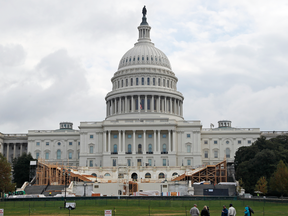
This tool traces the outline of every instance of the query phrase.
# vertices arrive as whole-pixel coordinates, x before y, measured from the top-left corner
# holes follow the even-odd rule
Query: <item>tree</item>
[[[265,177],[263,175],[257,182],[257,184],[255,186],[255,191],[259,191],[263,193],[264,196],[267,192],[268,190],[268,183]]]
[[[14,191],[15,189],[15,184],[12,184],[11,177],[11,166],[10,164],[4,156],[0,153],[0,192],[5,192]]]
[[[278,163],[277,168],[277,169],[273,174],[270,180],[270,188],[275,191],[279,192],[281,195],[282,197],[284,194],[288,194],[288,169],[287,167],[282,160]]]
[[[34,160],[30,153],[28,154],[24,153],[22,156],[13,159],[13,180],[17,185],[17,187],[21,187],[25,181],[29,181],[29,177],[30,161]]]

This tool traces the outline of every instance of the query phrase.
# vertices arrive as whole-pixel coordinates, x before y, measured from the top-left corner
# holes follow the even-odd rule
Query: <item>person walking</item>
[[[245,207],[245,212],[244,210],[245,216],[250,216],[250,214],[249,207]]]
[[[231,203],[229,206],[228,212],[228,216],[236,216],[236,210]]]
[[[209,210],[208,210],[207,206],[204,206],[204,207],[201,212],[201,216],[210,216]]]
[[[223,208],[221,216],[228,216],[228,211],[225,205],[223,205]]]
[[[190,215],[193,216],[199,216],[200,213],[198,207],[197,209],[197,204],[194,204],[194,207],[190,209]]]

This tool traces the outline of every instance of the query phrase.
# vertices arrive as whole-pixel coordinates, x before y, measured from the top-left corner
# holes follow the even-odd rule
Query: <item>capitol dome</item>
[[[138,27],[139,35],[138,42],[135,43],[133,48],[126,52],[121,59],[117,70],[111,80],[112,84],[112,91],[108,93],[105,99],[106,101],[106,119],[114,119],[141,118],[160,118],[165,117],[175,119],[183,119],[183,102],[184,98],[182,94],[177,91],[177,85],[178,79],[173,72],[169,61],[167,57],[162,51],[155,47],[150,38],[150,32],[151,28],[147,22],[146,13],[142,18],[142,22]]]

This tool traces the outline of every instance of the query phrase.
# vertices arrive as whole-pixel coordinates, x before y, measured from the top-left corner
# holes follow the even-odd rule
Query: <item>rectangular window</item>
[[[92,154],[93,152],[93,146],[90,146],[89,149],[89,153]]]
[[[152,159],[148,159],[148,165],[151,166],[152,166]]]
[[[132,138],[132,135],[130,134],[127,135],[128,138]]]
[[[152,138],[152,134],[148,134],[148,138]]]
[[[187,145],[187,153],[191,153],[191,145]]]
[[[139,82],[137,77],[136,80],[136,85],[139,85]]]
[[[126,79],[126,88],[128,85],[128,79]]]
[[[92,135],[90,135],[90,139],[93,139],[94,136]]]
[[[40,142],[36,142],[36,145],[39,146],[40,146]]]
[[[251,144],[251,140],[248,140],[248,144]]]
[[[131,159],[127,159],[127,166],[131,166]]]
[[[131,78],[131,86],[133,86],[133,78]]]
[[[69,152],[69,159],[72,159],[72,152]]]
[[[36,159],[38,159],[40,154],[38,151],[36,154]]]
[[[113,135],[113,138],[117,138],[117,135]]]
[[[208,144],[208,141],[206,140],[205,139],[204,144]]]
[[[189,134],[187,134],[187,138],[190,138],[192,136]]]
[[[158,80],[158,86],[160,86],[161,82],[160,84],[161,81],[159,77]]]
[[[116,159],[113,159],[113,166],[116,166]]]
[[[46,142],[46,146],[49,146],[49,142]]]
[[[118,81],[118,88],[120,88],[120,81]]]
[[[121,80],[121,87],[123,87],[123,80]]]
[[[166,80],[164,78],[163,80],[163,85],[165,88],[165,84]]]
[[[45,154],[45,159],[48,160],[49,160],[49,153],[47,151]]]
[[[169,80],[167,80],[167,86],[169,89]]]
[[[155,87],[155,78],[153,78],[153,84]]]
[[[142,80],[141,84],[144,85],[144,78],[142,76]]]
[[[142,134],[138,134],[138,138],[142,138]]]
[[[78,145],[80,145],[80,142],[78,142]]]
[[[214,158],[218,158],[218,151],[214,151]]]
[[[238,144],[241,144],[241,140],[238,140]]]
[[[165,134],[163,134],[162,137],[165,138],[168,136]]]
[[[72,145],[74,143],[70,142],[69,141],[69,145]]]
[[[191,160],[189,158],[187,161],[187,166],[191,166]]]
[[[214,140],[214,144],[217,144],[217,140]]]
[[[147,78],[147,85],[150,85],[150,78]]]
[[[205,151],[204,153],[204,157],[207,158],[208,158],[208,151]]]
[[[166,159],[163,159],[163,166],[166,166]]]
[[[89,160],[89,167],[93,167],[93,160]]]
[[[80,159],[80,151],[78,151],[78,159]]]

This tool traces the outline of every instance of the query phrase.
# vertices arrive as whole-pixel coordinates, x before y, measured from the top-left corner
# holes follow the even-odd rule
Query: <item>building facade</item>
[[[25,152],[31,153],[34,158],[41,158],[49,162],[73,166],[88,167],[96,169],[104,167],[113,171],[113,167],[124,166],[131,167],[132,171],[141,167],[150,167],[151,172],[159,172],[173,166],[170,176],[177,170],[182,170],[194,168],[208,164],[217,164],[225,159],[232,163],[238,147],[251,145],[261,134],[260,128],[233,128],[230,121],[226,120],[218,121],[218,128],[202,128],[201,121],[186,121],[183,117],[183,107],[184,97],[177,89],[178,80],[172,69],[168,58],[163,52],[155,47],[150,38],[151,28],[147,22],[146,16],[143,16],[141,24],[138,28],[139,36],[137,43],[122,56],[118,68],[111,80],[113,89],[106,96],[106,119],[98,122],[81,122],[78,130],[73,129],[73,124],[68,122],[61,122],[58,130],[29,130],[27,134],[0,134],[0,151],[10,162]]]

